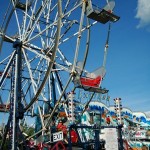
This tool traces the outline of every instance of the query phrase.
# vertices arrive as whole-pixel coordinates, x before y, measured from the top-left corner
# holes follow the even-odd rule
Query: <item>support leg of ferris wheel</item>
[[[16,50],[16,60],[15,77],[15,81],[14,94],[13,111],[13,119],[10,121],[14,122],[12,123],[13,127],[11,128],[13,128],[12,135],[13,133],[12,138],[12,150],[16,150],[17,148],[17,137],[18,139],[17,135],[19,124],[19,119],[21,114],[20,114],[19,109],[20,111],[21,100],[22,95],[21,90],[21,73],[22,63],[22,59],[21,54],[22,56],[21,49],[21,42],[17,41],[15,41],[13,46]]]

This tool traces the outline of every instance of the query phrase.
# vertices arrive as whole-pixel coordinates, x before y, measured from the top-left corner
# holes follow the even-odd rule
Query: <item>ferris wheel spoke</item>
[[[62,92],[57,81],[54,82],[56,82],[56,86],[58,91],[59,96],[61,96],[61,92]],[[55,81],[56,79],[56,77],[54,73],[53,74]]]
[[[35,95],[34,98],[33,98],[25,109],[26,111],[32,106],[35,101],[37,101],[37,100],[43,89],[47,79],[50,73],[51,69],[51,64],[53,63],[49,63],[48,69],[47,70],[45,74],[46,74],[42,82]]]
[[[54,22],[54,23],[50,25],[44,29],[36,35],[25,41],[24,40],[24,44],[31,42],[31,41],[36,39],[37,38],[41,35],[48,30],[54,25],[56,25],[57,22]]]
[[[25,53],[24,48],[22,51],[26,62],[29,73],[30,78],[31,80],[31,84],[33,88],[34,94],[36,94],[36,89],[35,91],[36,84],[34,80],[33,81],[33,77],[32,72],[30,68],[31,68],[30,64],[27,59],[27,57]]]
[[[29,40],[24,41],[24,45],[25,44],[32,41],[33,40],[34,40],[44,33],[45,32],[53,27],[57,25],[57,23],[58,19],[56,20],[54,20],[53,23],[52,22],[49,26],[48,24],[47,27],[38,34],[32,37],[30,35],[31,38],[27,39]],[[81,3],[79,4],[67,12],[65,13],[67,14],[62,15],[62,19],[63,18],[79,7],[83,4]]]
[[[74,33],[70,36],[65,38],[66,39],[61,39],[59,45],[63,44],[65,42],[78,35],[79,33],[79,31],[78,31]],[[85,31],[90,28],[98,22],[96,21],[91,24],[86,26],[87,27],[82,28],[81,32],[83,33]]]
[[[22,41],[24,38],[25,34],[25,30],[27,18],[27,14],[28,6],[28,0],[26,0],[26,5],[24,14],[23,19],[23,24],[22,37]]]
[[[65,13],[66,12],[69,5],[70,0],[67,0],[63,13]]]
[[[62,25],[68,24],[68,26],[64,32],[64,33],[61,34],[60,39],[64,37],[67,33],[67,31],[68,33],[71,28],[76,22],[76,20],[70,21],[69,20],[66,24],[66,18],[65,21],[61,22],[64,24]]]
[[[85,2],[80,2],[79,4],[75,5],[72,9],[68,10],[65,14],[63,14],[62,18],[67,17],[72,13],[70,12],[72,12],[78,8],[78,7],[83,6],[81,5]]]
[[[42,58],[48,61],[51,61],[49,57],[43,54],[42,54],[31,48],[26,46],[24,46],[22,47],[36,54],[37,56]]]
[[[64,62],[65,62],[67,66],[71,66],[73,64],[71,63],[70,63],[62,52],[58,47],[58,53],[60,54],[61,58],[60,59]]]
[[[67,83],[62,92],[61,95],[57,101],[57,102],[54,107],[50,115],[46,124],[46,127],[50,126],[49,125],[49,121],[50,123],[51,119],[59,105],[60,102],[68,86],[71,81],[72,77],[72,76],[71,74],[67,82]]]
[[[50,38],[49,43],[49,47],[52,47],[53,45],[54,38],[56,34],[57,30],[54,29],[55,25],[54,27],[53,25],[51,30],[52,30],[50,37],[53,37],[51,38]]]
[[[41,66],[40,64],[45,61],[41,58],[40,59],[38,63],[36,68],[35,68],[33,72],[31,69],[32,68],[30,64],[31,62],[32,61],[28,60],[24,50],[23,49],[23,53],[26,63],[29,74],[29,77],[31,81],[32,88],[34,92],[34,96],[35,95],[38,89],[39,84],[41,81],[41,80],[40,76],[43,74],[39,73],[38,73],[39,75],[39,76],[37,79],[36,76],[37,76],[37,71],[38,72],[42,72],[44,71],[40,70],[40,67],[38,70],[38,67]],[[41,95],[45,102],[46,100],[47,102],[47,99],[41,91]],[[42,69],[44,64],[45,66],[45,63],[43,63],[42,67],[41,67]],[[36,78],[36,80],[36,81],[35,83],[35,79]],[[34,75],[35,77],[35,78],[34,79]]]
[[[26,13],[26,16],[29,16],[29,22],[28,22],[27,28],[26,27],[25,38],[24,38],[24,41],[28,36],[29,33],[31,32],[31,28],[32,28],[33,24],[35,22],[35,14],[37,15],[37,13],[34,12],[36,11],[36,6],[37,6],[37,0],[35,1],[34,6],[31,6],[30,9],[31,12],[30,13],[31,13],[31,15],[28,14]],[[42,6],[39,7],[37,12],[40,12],[40,10],[41,10]],[[33,8],[32,8],[33,7]]]
[[[34,21],[34,17],[35,19],[34,14],[36,8],[37,2],[37,0],[34,2],[34,6],[31,5],[30,8],[31,14],[32,15],[28,14],[27,8],[28,9],[26,6],[26,10],[27,11],[23,12],[25,17],[24,23],[24,27],[23,38],[24,36],[23,41],[28,37],[26,35],[28,34]],[[28,23],[27,21],[28,18]]]
[[[50,0],[49,5],[47,6],[47,10],[48,10],[46,15],[45,13],[46,21],[46,25],[47,23],[46,28],[48,26],[51,15],[51,8],[50,10],[52,3],[51,5],[52,1],[53,0]],[[49,30],[46,30],[46,41],[45,39],[46,43],[46,47],[48,47],[49,35]]]
[[[79,48],[81,35],[82,30],[82,26],[84,17],[85,7],[86,4],[84,2],[82,6],[82,11],[80,20],[80,24],[79,29],[77,41],[75,53],[75,57],[74,58],[72,71],[75,71],[75,68],[77,61]]]
[[[5,62],[5,61],[9,60],[12,54],[8,56],[1,61],[0,60],[0,65],[4,64]]]
[[[56,33],[57,29],[56,31],[55,27],[56,26],[55,23],[51,26],[53,27],[50,27],[51,31],[50,36],[51,38],[50,39],[48,38],[49,30],[46,30],[47,43],[47,47],[51,47],[52,44],[50,43],[53,43],[54,37]],[[57,22],[58,13],[56,13],[56,15],[53,21],[52,22]],[[51,9],[49,9],[49,11],[53,11],[53,10],[57,5],[58,4],[54,5],[55,6]],[[49,22],[49,20],[51,16],[48,16],[47,22],[48,22]],[[49,24],[47,23],[47,24],[46,28],[49,27]]]
[[[16,51],[14,51],[11,56],[7,65],[6,64],[5,70],[4,70],[2,75],[0,79],[0,88],[3,84],[3,82],[7,75],[9,69],[13,60],[15,56]]]
[[[10,43],[11,43],[15,42],[15,38],[13,37],[11,37],[5,34],[5,35],[2,36],[4,41]]]
[[[63,71],[67,71],[67,72],[71,73],[71,70],[63,65],[61,65],[55,62],[54,64],[60,68],[60,70],[58,68],[59,71],[63,70]]]
[[[26,38],[29,38],[30,40],[30,38],[33,33],[34,29],[35,29],[37,24],[40,20],[40,18],[42,14],[42,12],[43,14],[45,10],[44,10],[46,7],[49,1],[48,0],[44,2],[42,0],[42,4],[37,11],[38,12],[34,12],[35,14],[34,13],[35,17],[34,15],[34,21],[32,27],[31,27],[29,32],[26,34]]]
[[[45,46],[46,44],[44,40],[40,34],[41,43],[44,50],[45,48]],[[39,23],[37,25],[37,29],[38,29],[40,33],[41,31],[41,29]]]
[[[56,54],[59,41],[60,32],[61,30],[60,31],[61,23],[61,19],[60,17],[62,13],[61,7],[61,3],[62,2],[58,1],[58,7],[59,19],[57,23],[58,26],[55,43],[53,51],[51,58],[51,62],[48,63],[48,67],[46,72],[45,75],[45,76],[42,83],[41,84],[36,94],[29,104],[25,109],[26,110],[28,110],[33,104],[35,102],[42,91],[47,80],[50,73],[51,72],[55,57],[56,57]]]
[[[14,11],[17,24],[18,28],[19,34],[20,39],[22,39],[21,30],[20,26],[21,27],[20,25],[18,16],[15,8],[15,4],[13,0],[12,1],[12,3],[15,10]]]

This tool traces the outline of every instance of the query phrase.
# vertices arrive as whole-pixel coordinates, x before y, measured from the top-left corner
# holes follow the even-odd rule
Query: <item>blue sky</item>
[[[149,44],[150,40],[150,5],[149,0],[116,0],[116,6],[113,12],[117,15],[120,16],[120,20],[112,25],[112,28],[110,38],[108,54],[106,67],[107,73],[105,78],[102,84],[103,87],[109,88],[109,94],[111,98],[111,102],[113,105],[113,99],[117,97],[122,98],[122,105],[129,108],[134,111],[141,111],[145,112],[150,111],[150,104],[149,106],[150,98],[150,58],[149,60],[150,54],[150,48]],[[91,48],[89,54],[87,63],[85,69],[91,71],[102,64],[102,53],[104,48],[107,32],[108,24],[104,25],[98,23],[94,28],[92,32],[91,44]],[[0,1],[1,12],[3,13],[3,9],[1,9],[5,7]],[[1,15],[0,19],[3,17]]]
[[[131,110],[136,111],[150,111],[150,104],[149,106],[150,98],[150,58],[149,60],[150,54],[150,48],[149,44],[150,40],[150,5],[149,0],[128,0],[122,1],[116,0],[115,13],[121,17],[119,21],[113,25],[111,35],[110,44],[107,62],[107,72],[105,80],[103,84],[111,91],[109,93],[112,99],[118,97],[122,98],[122,102],[123,106],[131,108]]]
[[[116,0],[116,5],[114,10],[114,14],[120,16],[120,20],[112,25],[110,37],[108,53],[106,67],[107,72],[104,80],[103,81],[102,86],[107,88],[109,90],[109,94],[111,98],[111,103],[113,106],[113,99],[119,97],[122,99],[122,105],[129,108],[133,111],[139,111],[146,112],[150,111],[150,104],[149,106],[150,98],[150,58],[149,60],[150,54],[150,44],[149,46],[150,38],[150,5],[149,0],[126,0],[124,1]],[[85,69],[89,69],[91,71],[102,64],[103,55],[103,51],[106,39],[108,24],[104,25],[98,24],[94,27],[94,31],[90,34],[92,34],[90,50],[87,62]]]

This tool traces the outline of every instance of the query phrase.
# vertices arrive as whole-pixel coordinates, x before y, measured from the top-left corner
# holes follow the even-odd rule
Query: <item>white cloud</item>
[[[150,0],[138,0],[137,11],[137,13],[135,17],[138,19],[139,19],[139,25],[138,23],[137,28],[143,27],[150,26]]]

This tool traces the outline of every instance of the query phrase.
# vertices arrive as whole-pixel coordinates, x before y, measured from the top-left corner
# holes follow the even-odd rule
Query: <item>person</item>
[[[62,131],[63,132],[64,140],[67,144],[68,143],[67,138],[67,127],[63,124],[62,120],[59,120],[59,122],[57,126],[57,131]]]
[[[63,133],[63,134],[67,135],[67,127],[63,124],[62,120],[60,120],[57,126],[57,131],[62,131]]]
[[[106,120],[107,125],[110,125],[110,116],[108,116],[107,115]]]
[[[78,136],[75,130],[73,128],[71,131],[71,142],[73,143],[77,143],[78,141]]]

